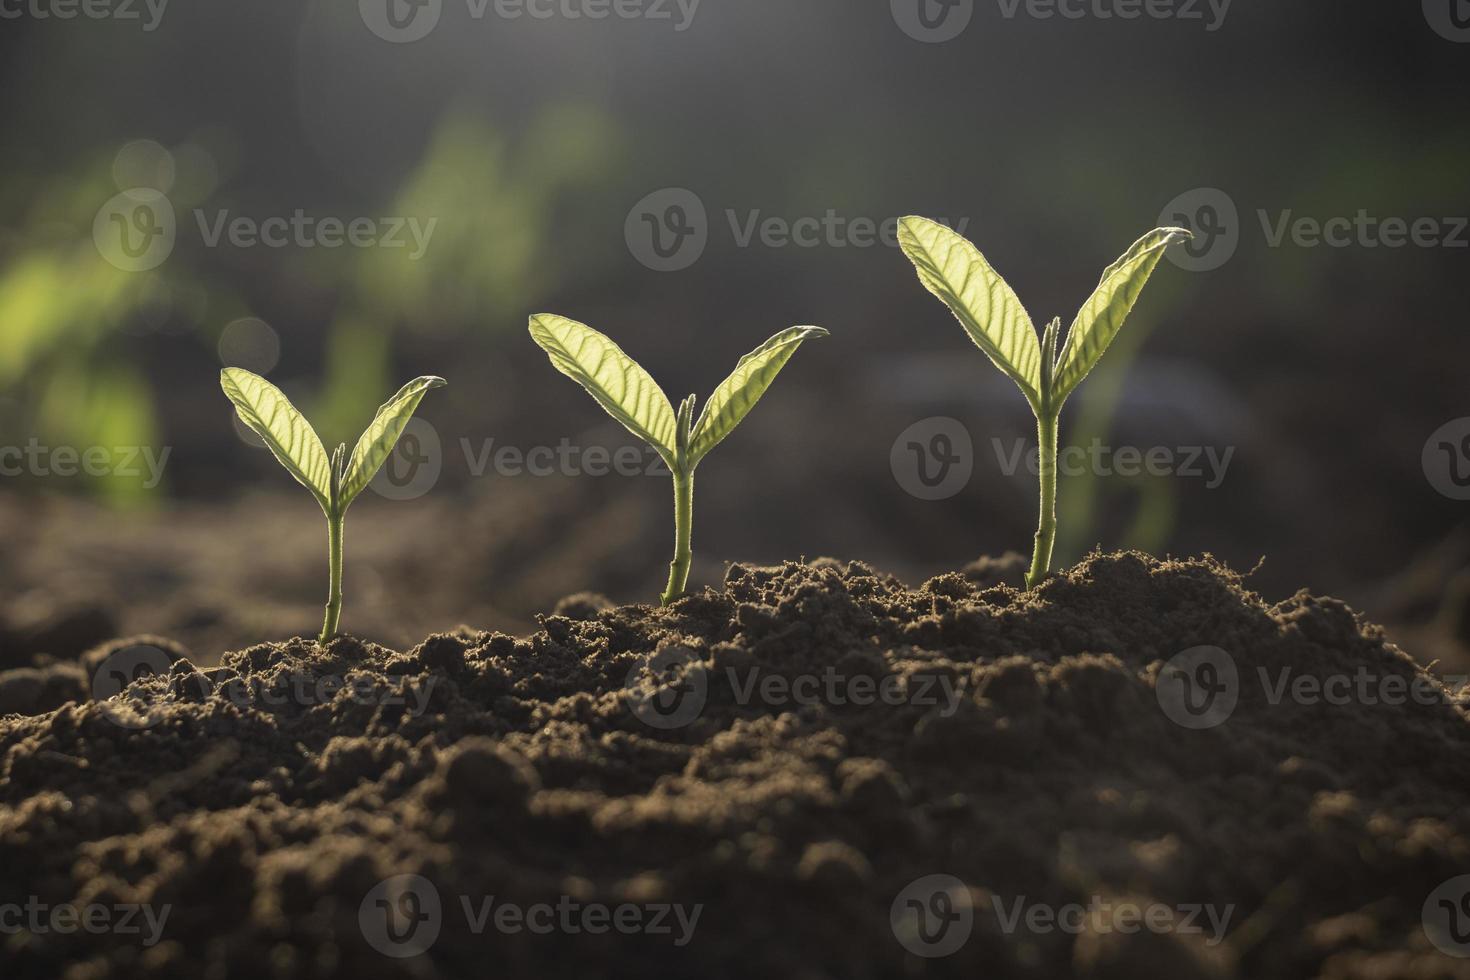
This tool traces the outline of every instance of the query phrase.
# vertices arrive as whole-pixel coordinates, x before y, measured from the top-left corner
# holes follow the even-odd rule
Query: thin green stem
[[[329,531],[329,599],[325,609],[325,617],[319,642],[324,644],[337,634],[342,605],[343,531],[345,516],[341,514],[328,517]]]
[[[688,576],[692,559],[691,540],[692,535],[693,473],[676,467],[673,474],[675,506],[675,542],[674,557],[670,565],[669,579],[661,601],[661,605],[668,605],[685,594]]]
[[[1056,514],[1057,467],[1059,416],[1050,412],[1042,412],[1038,417],[1038,432],[1040,500],[1038,523],[1032,562],[1026,581],[1027,588],[1035,588],[1049,571],[1057,531]]]

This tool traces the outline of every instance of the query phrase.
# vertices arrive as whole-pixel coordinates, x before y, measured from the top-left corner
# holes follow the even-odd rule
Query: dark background
[[[1035,480],[1001,473],[992,442],[1032,436],[1028,409],[890,247],[740,247],[726,217],[886,219],[913,212],[960,221],[1041,322],[1074,313],[1104,267],[1186,191],[1217,187],[1237,208],[1230,260],[1200,273],[1163,263],[1118,345],[1066,409],[1064,441],[1234,450],[1224,481],[1082,475],[1062,480],[1061,564],[1095,545],[1217,555],[1244,571],[1271,602],[1304,587],[1350,598],[1422,659],[1463,656],[1470,559],[1466,506],[1435,490],[1420,459],[1431,432],[1470,412],[1466,389],[1469,232],[1456,247],[1272,246],[1260,217],[1441,219],[1470,214],[1470,48],[1432,30],[1433,5],[1235,1],[1214,31],[1205,20],[1036,17],[977,0],[967,29],[944,44],[911,39],[886,2],[702,0],[685,31],[674,20],[470,17],[464,0],[445,0],[439,25],[415,43],[392,44],[370,33],[355,4],[172,2],[152,32],[133,20],[0,19],[0,444],[170,448],[163,485],[29,473],[0,479],[7,642],[64,646],[110,630],[166,632],[202,655],[314,629],[325,584],[324,522],[306,493],[238,433],[216,380],[222,362],[269,371],[332,442],[353,440],[379,401],[416,373],[449,378],[420,410],[439,438],[441,474],[429,494],[396,502],[365,496],[349,516],[346,629],[397,645],[459,622],[516,631],[566,593],[591,588],[622,602],[653,599],[672,545],[667,478],[473,474],[461,446],[624,445],[630,441],[529,342],[525,316],[545,309],[609,332],[677,398],[711,390],[741,354],[789,324],[821,323],[833,336],[804,346],[752,417],[699,469],[693,584],[717,584],[724,561],[827,556],[863,559],[914,582],[988,554],[1030,550]],[[426,251],[208,246],[192,211],[209,215],[438,218]],[[123,188],[153,185],[177,211],[178,243],[156,270],[126,273],[105,261],[91,233],[98,209]],[[917,500],[889,466],[893,443],[908,426],[941,415],[961,420],[973,438],[973,478],[948,500]],[[650,270],[624,238],[636,202],[670,186],[694,191],[708,211],[708,248],[687,269]]]

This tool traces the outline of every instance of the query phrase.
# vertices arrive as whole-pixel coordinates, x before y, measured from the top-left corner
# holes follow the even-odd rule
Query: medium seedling
[[[314,428],[279,389],[259,376],[239,368],[225,368],[221,373],[221,388],[234,405],[241,420],[254,431],[291,475],[312,493],[328,519],[329,555],[329,598],[319,642],[324,643],[337,633],[342,604],[343,533],[345,514],[353,500],[365,489],[392,452],[408,422],[427,390],[447,384],[442,378],[427,376],[412,380],[380,408],[348,457],[345,443],[339,445],[329,458]]]
[[[530,318],[530,336],[545,350],[555,368],[580,384],[610,415],[657,452],[673,475],[675,510],[675,547],[667,585],[660,601],[666,606],[684,594],[692,557],[693,474],[699,462],[745,418],[804,340],[829,333],[816,326],[798,326],[782,331],[740,359],[732,373],[713,392],[695,421],[693,415],[697,398],[690,394],[676,412],[665,394],[649,374],[603,334],[579,322],[551,314],[538,314]]]
[[[1038,422],[1040,508],[1033,558],[1025,584],[1033,589],[1049,572],[1056,531],[1056,493],[1059,416],[1065,400],[1095,366],[1123,324],[1168,246],[1192,239],[1192,233],[1182,228],[1160,228],[1146,234],[1103,272],[1100,283],[1078,313],[1059,352],[1060,318],[1053,319],[1039,337],[1027,312],[1008,285],[971,242],[939,223],[912,215],[901,220],[899,230],[900,245],[916,268],[922,284],[949,307],[976,345],[1021,389]]]

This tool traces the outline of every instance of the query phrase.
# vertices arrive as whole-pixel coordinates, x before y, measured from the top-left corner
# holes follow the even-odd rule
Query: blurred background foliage
[[[653,20],[475,17],[451,1],[430,37],[400,46],[372,36],[352,3],[171,4],[155,31],[111,21],[6,20],[0,44],[6,122],[0,137],[0,420],[7,443],[171,447],[163,486],[122,477],[66,481],[6,478],[5,493],[95,498],[124,511],[230,501],[277,475],[232,432],[214,373],[225,362],[267,373],[297,399],[329,441],[351,440],[384,395],[413,373],[444,373],[452,385],[429,414],[446,447],[441,492],[472,508],[520,498],[499,479],[479,479],[454,457],[459,440],[618,440],[537,357],[523,334],[526,314],[550,308],[606,329],[675,391],[707,390],[753,342],[795,322],[827,325],[835,337],[780,386],[707,481],[695,549],[713,560],[837,552],[921,576],[986,553],[1029,546],[1034,490],[1029,474],[996,474],[990,438],[1032,437],[1025,414],[891,248],[741,246],[732,227],[754,217],[884,219],[914,212],[960,220],[1042,321],[1075,310],[1104,266],[1189,188],[1221,187],[1240,208],[1240,249],[1209,274],[1163,266],[1133,322],[1063,418],[1064,439],[1138,445],[1227,444],[1238,448],[1227,482],[1214,491],[1182,479],[1080,476],[1063,480],[1060,559],[1071,560],[1095,545],[1218,552],[1240,565],[1278,554],[1275,585],[1344,588],[1385,580],[1466,527],[1463,508],[1429,489],[1418,463],[1424,438],[1445,420],[1469,414],[1461,368],[1469,358],[1467,249],[1270,247],[1261,215],[1444,217],[1468,214],[1470,48],[1430,31],[1418,5],[1234,4],[1219,31],[1183,21],[1008,18],[981,2],[965,35],[944,45],[919,44],[898,30],[888,4],[827,0],[700,5],[687,31]],[[416,260],[407,248],[211,248],[198,222],[229,215],[433,219],[431,246]],[[887,469],[892,439],[916,418],[959,417],[975,436],[977,480],[960,496],[931,504],[908,497]],[[637,481],[597,482],[584,500],[627,582],[657,579],[663,559],[663,495]],[[692,189],[708,208],[709,246],[692,268],[664,274],[642,266],[623,239],[630,207],[669,186]],[[104,260],[92,239],[93,220],[112,195],[138,186],[165,194],[178,218],[174,250],[157,269],[127,273]],[[612,528],[645,528],[655,537],[632,558]],[[515,545],[521,563],[545,541]]]

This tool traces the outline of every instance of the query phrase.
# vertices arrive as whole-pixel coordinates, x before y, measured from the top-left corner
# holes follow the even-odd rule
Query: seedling
[[[829,333],[816,326],[798,326],[782,331],[740,359],[732,373],[713,392],[695,421],[693,415],[697,397],[691,393],[676,411],[654,379],[605,335],[579,322],[549,314],[538,314],[530,318],[530,336],[545,350],[555,368],[580,384],[610,415],[657,452],[674,476],[675,548],[662,604],[667,605],[684,594],[692,556],[693,474],[699,462],[745,418],[804,340]]]
[[[1095,366],[1123,324],[1168,246],[1192,239],[1189,230],[1163,227],[1146,234],[1104,271],[1100,283],[1074,319],[1059,354],[1060,317],[1050,321],[1040,338],[1024,306],[971,242],[942,225],[914,215],[900,221],[899,238],[902,249],[916,267],[921,283],[949,307],[976,345],[1021,389],[1038,422],[1040,505],[1034,552],[1026,583],[1028,588],[1036,587],[1049,570],[1056,533],[1056,493],[1059,416],[1065,400]]]
[[[427,390],[447,384],[442,378],[427,376],[410,381],[380,408],[348,457],[345,443],[328,456],[316,431],[280,390],[260,376],[239,368],[225,368],[221,373],[221,386],[243,422],[256,433],[289,473],[312,493],[327,517],[329,545],[329,598],[319,642],[324,643],[337,633],[342,604],[343,529],[346,511],[355,498],[365,489],[392,452],[408,422]]]

